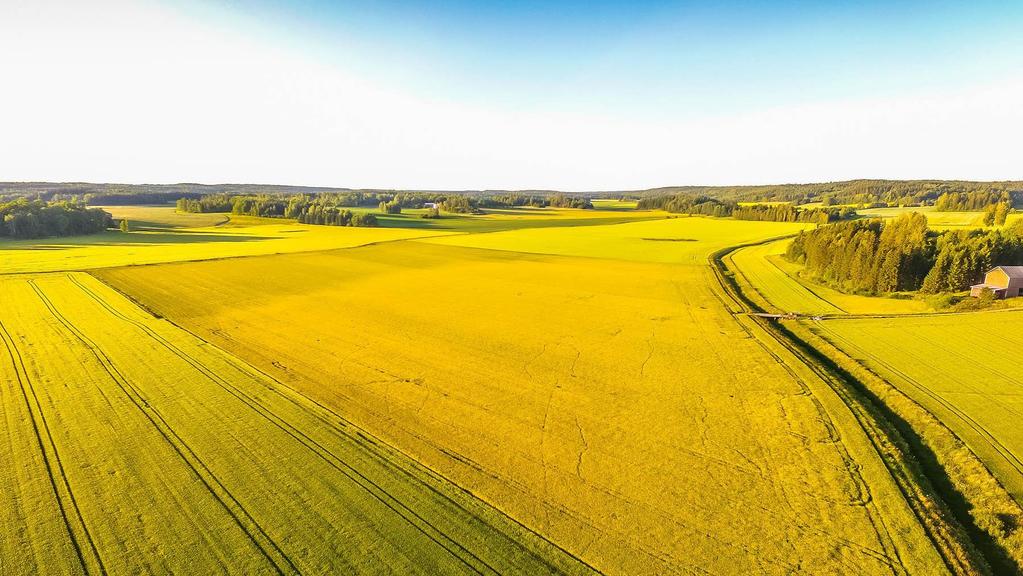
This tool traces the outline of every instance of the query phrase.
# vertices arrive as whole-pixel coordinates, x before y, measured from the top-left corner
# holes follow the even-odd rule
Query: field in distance
[[[540,208],[495,209],[481,215],[445,214],[438,220],[420,218],[421,210],[412,210],[400,215],[382,215],[376,209],[356,208],[352,210],[376,213],[380,228],[355,228],[298,224],[295,220],[264,218],[219,213],[197,214],[177,212],[173,206],[106,206],[116,219],[128,218],[132,232],[111,231],[87,236],[22,240],[0,239],[0,274],[80,270],[108,267],[335,249],[389,241],[471,232],[485,232],[530,228],[587,226],[662,219],[667,216],[664,212],[621,210],[620,205],[591,210]]]
[[[644,210],[634,210],[635,202],[603,201],[594,201],[594,209],[580,209],[545,207],[541,208],[528,206],[507,208],[486,208],[483,214],[464,214],[441,212],[440,218],[422,218],[428,210],[409,208],[403,209],[401,214],[381,214],[376,207],[357,207],[349,209],[355,212],[373,213],[382,228],[412,228],[416,229],[474,233],[504,231],[525,228],[571,227],[621,223],[667,218],[668,214],[660,211]]]
[[[463,235],[430,239],[430,243],[520,252],[689,265],[706,265],[709,255],[726,247],[791,235],[813,226],[799,223],[757,222],[699,217],[674,217],[667,219],[610,226],[594,226],[582,228],[565,228],[526,229],[484,234]]]
[[[88,236],[0,241],[0,274],[82,270],[107,267],[235,257],[342,248],[387,241],[443,234],[448,232],[390,228],[386,229],[303,225],[287,221],[276,222],[267,218],[239,225],[226,224],[201,228],[156,228],[129,232],[109,231]]]
[[[935,206],[919,206],[917,207],[902,207],[858,209],[856,213],[866,217],[893,218],[909,212],[916,212],[924,214],[927,218],[929,227],[940,230],[953,229],[967,229],[983,227],[983,212],[978,211],[968,212],[944,212],[935,210]],[[1005,225],[1011,225],[1015,222],[1023,219],[1023,214],[1017,213],[1010,213]]]
[[[148,308],[258,367],[364,428],[604,572],[628,574],[694,573],[787,573],[807,569],[828,573],[943,573],[946,567],[861,427],[828,386],[763,340],[757,326],[731,314],[723,302],[707,256],[728,244],[793,234],[801,225],[690,218],[602,226],[534,229],[380,244],[348,250],[103,270],[95,274]]]
[[[131,228],[136,229],[196,228],[202,228],[215,226],[227,223],[229,219],[229,215],[225,213],[192,213],[177,211],[173,206],[163,205],[140,206],[130,205],[123,206],[95,206],[109,212],[116,221],[127,219]]]

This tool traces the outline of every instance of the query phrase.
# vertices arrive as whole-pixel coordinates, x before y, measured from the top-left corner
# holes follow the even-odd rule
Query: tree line
[[[310,223],[322,223],[330,225],[375,225],[376,218],[365,218],[356,213],[349,218],[341,208],[369,207],[374,206],[383,214],[400,214],[403,208],[431,208],[428,217],[439,217],[436,207],[451,213],[474,214],[482,213],[481,207],[495,208],[500,207],[531,206],[538,207],[549,206],[588,209],[593,208],[590,198],[563,194],[553,194],[549,196],[508,194],[477,196],[462,194],[416,192],[378,193],[374,192],[327,192],[316,194],[290,194],[232,195],[221,193],[207,195],[196,198],[183,197],[176,200],[177,209],[184,212],[222,212],[272,218],[291,218]]]
[[[84,204],[69,202],[48,202],[40,200],[29,200],[21,198],[0,204],[0,236],[23,239],[53,236],[67,236],[89,234],[100,232],[114,225],[110,214],[98,208],[87,208]]]
[[[214,194],[195,198],[179,198],[176,202],[176,209],[182,212],[201,213],[230,212],[233,208],[233,202],[230,196],[223,194]]]
[[[934,205],[936,211],[981,211],[1002,204],[1009,208],[1013,206],[1013,198],[1009,191],[1003,190],[990,190],[977,190],[969,192],[947,192],[938,197]]]
[[[372,207],[383,201],[391,201],[397,195],[424,195],[430,197],[426,202],[438,203],[450,196],[468,196],[476,200],[480,208],[548,205],[552,196],[565,193],[549,190],[498,190],[434,191],[365,189],[239,184],[208,185],[189,183],[160,185],[24,182],[0,182],[0,197],[24,197],[28,199],[83,201],[91,205],[116,204],[171,204],[179,198],[195,198],[215,194],[224,194],[229,196],[292,195],[315,195],[326,194],[347,195],[346,205]],[[574,198],[641,198],[682,194],[711,197],[722,201],[743,202],[790,202],[796,204],[821,202],[826,205],[885,206],[914,206],[935,204],[943,194],[967,194],[975,192],[1002,194],[1008,192],[1015,207],[1023,206],[1023,181],[982,182],[929,180],[861,180],[835,182],[752,186],[681,186],[629,191],[610,191],[565,195]]]
[[[823,224],[856,218],[858,215],[856,211],[850,207],[818,207],[806,208],[785,203],[765,205],[766,204],[738,205],[732,210],[732,218],[743,220],[785,222],[801,222]]]
[[[641,198],[683,195],[709,197],[724,201],[741,202],[790,202],[797,205],[818,202],[824,205],[849,205],[867,207],[886,207],[934,205],[943,194],[993,193],[999,196],[1006,192],[1015,205],[1023,204],[1023,181],[987,182],[924,180],[899,181],[895,180],[854,180],[839,182],[750,186],[684,186],[662,188],[633,192]]]
[[[731,217],[742,220],[762,221],[826,223],[855,218],[859,215],[851,207],[802,207],[787,203],[742,205],[736,202],[721,200],[705,196],[682,194],[668,196],[646,197],[638,200],[637,209],[657,209],[675,213],[721,217]]]
[[[731,216],[737,204],[735,202],[725,201],[702,195],[677,194],[664,196],[652,196],[641,198],[637,203],[637,209],[646,210],[663,210],[668,212],[695,215],[703,215],[721,217]]]
[[[274,196],[236,197],[232,199],[232,214],[246,215],[264,217],[297,219],[300,223],[336,226],[371,227],[378,225],[377,217],[368,213],[354,212],[337,203],[344,201],[334,195],[298,195],[288,197]]]
[[[805,265],[805,275],[844,291],[874,295],[917,290],[928,293],[951,292],[963,290],[982,278],[985,272],[997,265],[1023,265],[1023,224],[992,230],[975,229],[937,232],[928,229],[926,217],[918,213],[909,213],[893,220],[870,219],[842,222],[799,233],[787,250],[786,259]]]

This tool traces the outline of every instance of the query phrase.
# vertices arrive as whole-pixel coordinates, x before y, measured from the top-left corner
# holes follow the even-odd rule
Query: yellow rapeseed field
[[[362,428],[265,375],[247,363],[146,312],[88,274],[71,274],[0,276],[0,485],[0,571],[4,574],[179,574],[516,573],[528,575],[552,572],[587,573],[589,568],[498,512],[391,449]]]
[[[791,234],[801,225],[682,218],[642,223],[475,234],[325,252],[101,270],[96,276],[193,333],[227,350],[362,427],[602,571],[619,574],[711,573],[944,573],[946,567],[848,407],[808,369],[765,342],[756,325],[732,316],[723,304],[706,257],[721,247]]]

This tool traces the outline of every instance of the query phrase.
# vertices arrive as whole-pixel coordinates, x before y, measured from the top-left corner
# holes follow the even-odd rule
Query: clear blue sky
[[[148,2],[153,10],[127,15],[119,0],[108,0],[94,11],[128,27],[158,26],[161,18],[173,19],[183,50],[176,56],[140,37],[125,45],[147,57],[153,78],[148,95],[160,99],[159,66],[166,65],[167,83],[199,81],[221,94],[235,91],[251,104],[278,140],[285,131],[293,146],[267,151],[282,154],[279,171],[268,170],[269,156],[250,163],[226,155],[221,172],[208,159],[190,163],[182,150],[174,172],[153,167],[152,179],[257,179],[321,184],[442,187],[521,187],[612,188],[691,183],[738,183],[871,177],[1023,178],[992,143],[984,150],[955,149],[959,164],[929,148],[900,164],[891,161],[894,152],[932,147],[935,133],[960,141],[990,142],[1009,129],[1019,133],[1020,113],[1008,109],[1023,76],[1023,1],[891,2],[786,1],[664,2],[654,1],[398,2],[298,0]],[[188,134],[217,125],[216,107],[228,106],[220,116],[235,114],[227,102],[211,102],[212,111],[187,94],[196,122]],[[268,72],[286,84],[297,63],[314,67],[294,76],[290,87],[268,87],[248,65],[278,58]],[[338,158],[358,158],[346,166],[323,166],[323,144],[338,141]],[[302,158],[288,159],[286,151],[301,151],[304,140],[317,147]],[[478,150],[481,140],[493,140],[494,159]],[[224,75],[202,72],[212,61],[223,64]],[[678,162],[664,150],[679,141]],[[135,156],[114,150],[106,161]],[[252,55],[252,62],[241,62],[233,49]],[[146,180],[145,174],[126,172],[123,179]],[[887,142],[877,150],[867,148],[879,138]],[[276,121],[287,116],[295,119],[290,127]],[[250,142],[239,142],[251,157]],[[116,169],[95,172],[115,177]],[[357,91],[364,99],[345,100]]]
[[[897,93],[922,86],[937,89],[1019,73],[1023,67],[1023,2],[822,1],[670,2],[656,1],[392,2],[262,1],[250,3],[224,2],[218,5],[223,25],[247,27],[371,77],[438,97],[525,106],[585,107],[612,113],[693,114],[751,109],[813,99]]]

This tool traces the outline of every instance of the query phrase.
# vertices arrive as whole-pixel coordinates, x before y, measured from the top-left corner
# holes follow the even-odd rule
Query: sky
[[[831,181],[857,178],[1023,180],[1023,1],[782,1],[528,0],[523,2],[259,0],[0,0],[0,181],[267,183],[361,188],[622,190],[685,184],[754,184]]]

